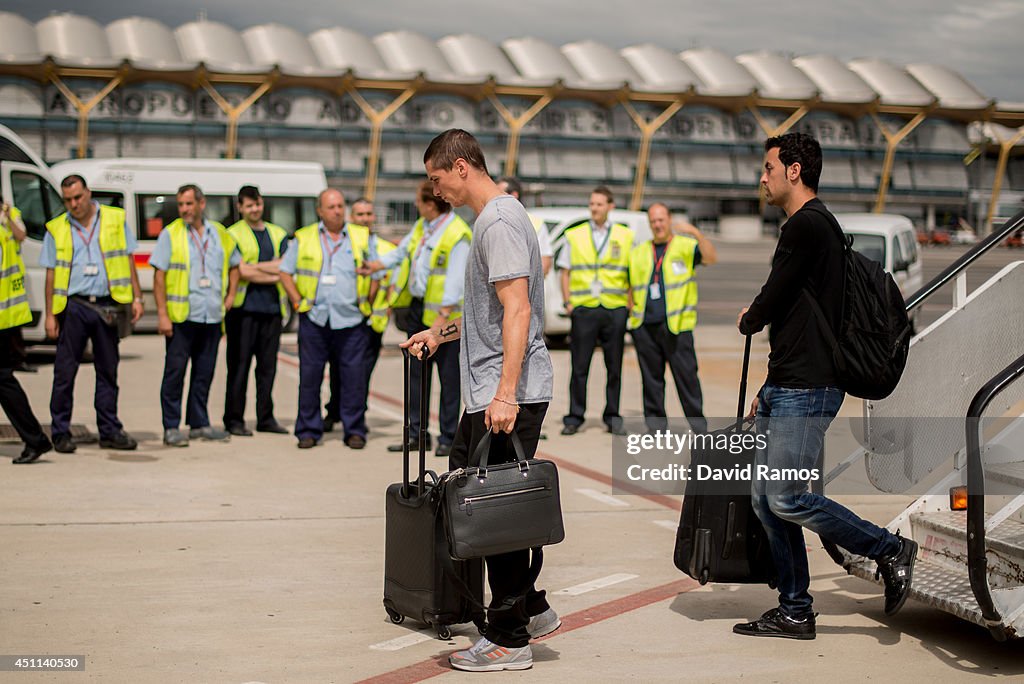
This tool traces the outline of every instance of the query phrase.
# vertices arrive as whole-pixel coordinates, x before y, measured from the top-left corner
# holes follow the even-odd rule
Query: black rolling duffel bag
[[[681,515],[674,552],[674,562],[677,568],[702,584],[709,582],[726,583],[763,583],[774,587],[776,574],[766,533],[752,506],[750,493],[732,490],[727,493],[715,493],[722,489],[721,483],[703,482],[693,478],[686,481]],[[694,448],[691,453],[691,473],[696,473],[700,464],[722,469],[754,464],[756,448],[745,449],[737,454],[724,450]],[[743,418],[745,407],[748,369],[752,337],[746,336],[745,347],[736,424],[711,435],[733,435],[744,431]]]

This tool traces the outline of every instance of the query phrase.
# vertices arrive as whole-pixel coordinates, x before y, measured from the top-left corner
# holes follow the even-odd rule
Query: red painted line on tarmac
[[[698,583],[691,579],[681,579],[603,603],[563,617],[561,628],[551,635],[540,640],[545,641],[568,633],[674,597],[699,587]],[[447,662],[448,652],[439,655],[402,668],[360,681],[358,684],[411,684],[454,671]]]
[[[636,495],[677,512],[681,510],[681,500],[667,495],[655,494],[629,483],[617,481],[611,476],[596,470],[570,462],[542,451],[538,450],[537,455],[553,462],[560,468],[577,474],[630,494]],[[390,396],[371,391],[370,395],[378,400],[402,408],[403,402]],[[436,415],[432,412],[430,417],[437,419]]]
[[[631,483],[617,481],[611,476],[596,470],[577,464],[538,450],[537,455],[553,462],[560,468],[577,474],[629,494],[639,496],[647,500],[676,512],[681,511],[681,499],[667,495],[652,493]],[[369,394],[375,399],[399,408],[403,408],[403,402],[395,397],[371,390]],[[278,359],[294,367],[298,367],[298,361],[290,355],[282,352],[278,354]],[[435,420],[439,417],[432,411],[430,416]]]

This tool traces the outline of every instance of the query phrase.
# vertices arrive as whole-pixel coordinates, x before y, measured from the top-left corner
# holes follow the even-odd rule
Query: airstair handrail
[[[906,299],[906,306],[908,313],[922,304],[936,292],[966,269],[975,261],[1006,238],[1016,231],[1024,228],[1024,211],[1021,211],[1007,221],[998,229],[976,244],[969,250],[916,292]]]
[[[967,523],[968,571],[971,588],[981,610],[985,622],[994,638],[1003,642],[1007,637],[1003,625],[1002,618],[994,604],[989,583],[986,551],[985,490],[985,471],[981,456],[982,418],[983,413],[996,396],[1024,375],[1024,356],[1021,356],[986,383],[974,396],[966,417],[967,473]]]

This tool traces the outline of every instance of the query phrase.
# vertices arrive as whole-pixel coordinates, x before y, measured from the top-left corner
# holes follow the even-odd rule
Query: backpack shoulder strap
[[[842,356],[839,352],[839,342],[820,305],[816,298],[806,286],[801,291],[809,304],[816,320],[819,328],[832,349],[834,359],[840,372],[844,372],[845,366]],[[833,228],[843,247],[844,290],[842,294],[842,310],[845,311],[846,302],[845,281],[845,271],[849,267],[846,261],[852,247],[852,237],[845,234],[834,215],[823,207],[811,206],[806,209],[824,217]]]

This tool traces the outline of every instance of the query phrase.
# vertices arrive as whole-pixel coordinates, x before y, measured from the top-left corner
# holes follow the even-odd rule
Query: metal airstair
[[[906,301],[910,313],[948,283],[955,282],[952,309],[913,338],[905,374],[895,392],[884,400],[864,402],[861,448],[832,469],[825,478],[825,487],[850,466],[863,460],[868,480],[879,492],[902,493],[926,491],[887,526],[917,540],[920,547],[911,594],[912,598],[987,628],[998,641],[1024,636],[1024,308],[1024,261],[1013,262],[968,295],[965,270],[981,256],[1024,225],[1023,211],[977,245]],[[852,574],[875,582],[875,562],[845,552],[823,540],[832,557]],[[954,491],[962,494],[966,486],[966,510],[954,510]]]

